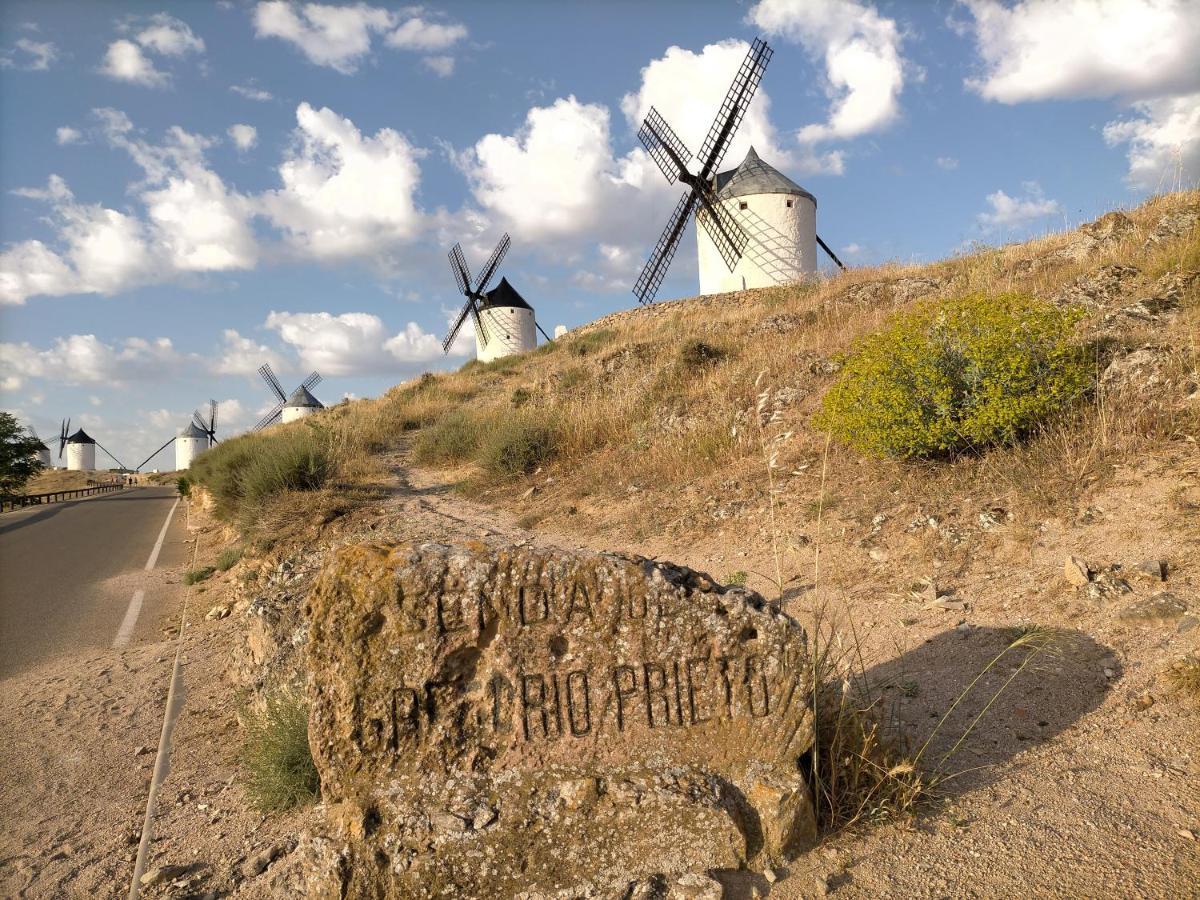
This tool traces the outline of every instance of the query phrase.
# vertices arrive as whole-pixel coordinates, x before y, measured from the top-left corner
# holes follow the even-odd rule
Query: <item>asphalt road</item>
[[[114,493],[0,514],[0,678],[21,672],[50,658],[80,650],[111,647],[123,627],[128,638],[153,628],[169,597],[163,583],[163,574],[144,571],[177,495],[174,487],[137,487]],[[185,510],[181,503],[170,522],[157,561],[155,571],[187,562]],[[131,598],[137,589],[144,593],[136,625],[130,621]]]

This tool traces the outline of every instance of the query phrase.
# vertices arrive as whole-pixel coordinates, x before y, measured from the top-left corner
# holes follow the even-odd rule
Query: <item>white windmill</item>
[[[459,290],[467,300],[443,341],[443,349],[447,353],[469,315],[474,321],[477,360],[484,362],[534,349],[537,343],[537,330],[550,339],[537,323],[534,310],[504,277],[494,290],[486,289],[511,243],[507,232],[501,239],[491,256],[475,278],[474,287],[460,243],[455,245],[449,253],[450,266]]]
[[[50,449],[40,437],[31,424],[27,429],[30,436],[35,440],[39,442],[39,447],[32,452],[31,457],[42,465],[47,469],[52,467],[51,453]]]
[[[274,374],[269,364],[265,364],[257,370],[277,399],[276,406],[256,424],[253,430],[258,431],[273,424],[278,420],[287,423],[311,415],[325,407],[313,395],[310,390],[322,381],[322,377],[315,371],[289,395],[285,394],[283,387]]]
[[[816,201],[813,195],[761,160],[752,147],[738,168],[719,173],[720,164],[747,109],[774,51],[763,41],[756,39],[739,69],[698,155],[700,171],[694,175],[686,165],[693,155],[653,106],[637,135],[670,184],[678,180],[689,188],[679,201],[633,290],[642,304],[652,302],[675,253],[689,219],[696,214],[700,288],[702,294],[776,285],[805,278],[816,272],[816,245],[820,246],[840,268],[845,268],[815,231]]]
[[[96,471],[96,448],[98,447],[116,463],[118,468],[124,470],[125,466],[121,462],[81,428],[70,434],[70,418],[62,421],[60,433],[60,441],[59,458],[61,459],[65,448],[67,456],[67,469],[73,471]]]
[[[175,462],[175,471],[187,470],[198,455],[218,442],[215,436],[218,406],[217,400],[210,400],[207,420],[199,410],[194,411],[192,419],[178,434],[171,438],[151,454],[135,470],[140,471],[147,463],[174,442]]]

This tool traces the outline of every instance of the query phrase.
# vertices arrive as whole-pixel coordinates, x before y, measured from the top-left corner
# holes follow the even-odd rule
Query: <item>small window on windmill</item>
[[[787,198],[785,202],[786,202],[786,207],[788,208],[792,208],[793,206],[793,201],[791,198]]]
[[[739,210],[744,210],[748,209],[748,203],[745,201],[739,201]]]

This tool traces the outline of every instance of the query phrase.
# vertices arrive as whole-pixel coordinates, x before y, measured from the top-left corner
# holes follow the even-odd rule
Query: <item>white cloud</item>
[[[257,4],[254,14],[255,36],[280,38],[298,47],[312,63],[332,68],[345,74],[353,74],[362,59],[370,52],[372,32],[384,32],[392,25],[392,17],[388,10],[361,5],[338,7],[309,2],[300,8],[285,0],[269,0]]]
[[[367,313],[354,312],[335,315],[326,312],[314,313],[272,312],[267,317],[266,326],[278,332],[282,340],[296,351],[303,369],[313,368],[325,375],[355,375],[393,373],[406,365],[428,362],[442,355],[441,340],[411,321],[400,333],[390,336],[380,317]]]
[[[936,158],[936,165],[943,170],[951,171],[956,170],[959,166],[959,159],[952,157],[939,157]]]
[[[248,221],[254,210],[251,200],[227,188],[221,178],[207,166],[203,153],[212,143],[210,139],[191,134],[176,126],[168,129],[166,142],[158,146],[130,137],[132,126],[125,114],[115,110],[97,110],[111,144],[127,151],[146,174],[145,188],[139,196],[146,207],[156,252],[164,256],[168,272],[199,272],[251,268],[257,261],[257,242]]]
[[[39,349],[28,343],[0,343],[0,377],[7,390],[15,390],[30,379],[52,379],[56,382],[69,385],[96,384],[120,384],[148,379],[162,381],[172,375],[187,358],[176,352],[169,338],[161,337],[153,340],[131,337],[115,344],[107,344],[91,334],[75,334],[55,339],[53,345],[45,349]]]
[[[446,55],[436,55],[422,58],[421,63],[440,77],[449,77],[453,74],[455,67],[455,57]]]
[[[267,102],[274,99],[274,94],[251,83],[239,85],[231,85],[230,90],[246,99],[258,102]]]
[[[186,23],[165,13],[160,13],[143,20],[146,24],[138,29],[129,21],[119,29],[133,35],[133,39],[120,38],[108,46],[100,71],[111,78],[148,87],[166,87],[170,82],[170,75],[157,68],[147,52],[166,57],[180,57],[193,53],[202,53],[205,48],[203,40],[196,36]]]
[[[304,102],[298,108],[294,147],[278,168],[283,188],[265,193],[260,199],[262,211],[287,234],[295,249],[324,260],[374,254],[415,237],[421,226],[421,216],[414,199],[420,176],[417,159],[424,154],[397,132],[385,127],[371,137],[364,136],[349,119],[341,117],[328,108],[316,109]]]
[[[400,24],[387,35],[386,42],[389,46],[404,49],[430,52],[445,50],[466,37],[468,32],[465,26],[456,23],[444,24],[425,21],[417,15]]]
[[[152,260],[143,225],[136,217],[96,204],[78,203],[61,177],[52,174],[45,189],[19,189],[15,194],[49,203],[59,238],[65,247],[62,256],[36,240],[22,242],[0,254],[0,303],[21,304],[32,294],[110,293],[145,280],[151,268]]]
[[[1200,88],[1200,71],[1195,52],[1200,43],[1200,18],[1193,0],[1074,0],[1067,2],[1024,0],[1009,8],[996,0],[961,0],[972,14],[976,46],[986,72],[979,77],[967,79],[966,84],[986,98],[1009,104],[1033,100],[1120,97],[1130,99],[1147,99],[1166,94],[1190,92]]]
[[[17,68],[29,71],[46,71],[58,59],[59,53],[57,46],[50,42],[40,42],[25,38],[19,38],[14,45],[14,49],[3,52],[0,56],[0,68]]]
[[[254,126],[246,124],[235,124],[228,129],[227,133],[239,150],[243,151],[251,149],[257,144],[258,139],[257,134],[257,130]]]
[[[823,59],[827,81],[826,92],[832,104],[826,123],[804,126],[797,135],[802,143],[850,139],[885,128],[898,117],[905,76],[905,61],[900,50],[902,35],[894,20],[880,15],[873,6],[850,0],[762,0],[749,12],[748,19],[766,32],[800,44],[811,57]]]
[[[985,231],[993,231],[999,229],[1017,229],[1037,219],[1061,212],[1061,208],[1056,200],[1046,198],[1038,182],[1024,182],[1022,186],[1023,196],[1011,197],[1001,189],[987,196],[986,201],[991,211],[980,213],[976,218]]]
[[[1130,105],[1137,118],[1114,120],[1104,128],[1104,139],[1111,146],[1128,144],[1129,184],[1146,190],[1173,183],[1177,176],[1185,184],[1200,176],[1200,70],[1195,51],[1200,44],[1200,16],[1193,0],[1077,0],[1055,3],[1044,0],[1023,0],[1010,8],[994,0],[960,0],[974,18],[970,24],[984,73],[965,82],[984,98],[1008,104],[1056,99],[1114,98]]]
[[[609,111],[601,105],[580,103],[574,96],[558,100],[550,106],[529,109],[523,127],[513,135],[487,134],[459,160],[472,184],[475,198],[484,207],[500,216],[529,240],[577,235],[592,230],[605,215],[616,211],[617,194],[630,187],[619,171],[619,163],[614,159],[609,132]]]
[[[260,366],[268,362],[274,369],[282,371],[287,368],[281,356],[269,347],[242,335],[236,329],[226,329],[223,333],[219,361],[212,367],[215,374],[232,375],[255,375]]]
[[[62,126],[56,129],[56,142],[60,145],[78,144],[82,142],[82,133],[78,130],[69,126]]]
[[[266,0],[257,4],[253,15],[257,37],[275,37],[293,44],[313,63],[331,68],[344,74],[353,74],[370,53],[374,35],[385,35],[385,44],[396,49],[429,52],[446,50],[467,36],[467,29],[461,24],[429,21],[421,17],[419,7],[396,13],[361,3],[351,6],[337,6],[309,3],[299,6],[287,0]],[[432,68],[446,63],[425,63]]]
[[[254,212],[252,200],[230,190],[207,165],[203,154],[212,141],[175,127],[168,130],[166,140],[157,146],[137,138],[128,116],[114,109],[95,110],[102,123],[102,132],[112,146],[125,150],[145,172],[145,179],[132,187],[145,209],[145,218],[101,205],[78,202],[62,177],[52,174],[45,188],[15,190],[17,195],[49,204],[57,235],[57,250],[35,239],[10,246],[0,256],[0,303],[22,304],[28,296],[86,293],[110,294],[136,286],[170,279],[182,273],[249,268],[257,262],[257,241],[248,221]]]
[[[205,48],[204,42],[193,33],[187,24],[165,13],[160,13],[151,17],[150,24],[139,32],[136,37],[137,42],[145,48],[166,56],[181,56],[191,53],[202,53]]]
[[[1105,141],[1111,146],[1128,144],[1129,171],[1126,179],[1134,186],[1148,191],[1186,188],[1200,173],[1200,93],[1137,102],[1133,106],[1139,117],[1107,123],[1103,133]]]
[[[125,39],[121,39],[110,44],[107,50],[101,72],[110,78],[150,87],[164,87],[169,81],[168,75],[156,68],[153,63],[134,42]]]

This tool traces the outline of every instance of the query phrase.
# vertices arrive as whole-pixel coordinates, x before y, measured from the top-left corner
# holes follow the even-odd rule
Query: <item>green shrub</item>
[[[196,459],[190,471],[191,480],[204,486],[214,497],[216,515],[227,521],[258,513],[267,499],[284,491],[311,491],[321,488],[333,473],[334,461],[327,434],[321,428],[305,426],[284,426],[231,439],[203,453]]]
[[[241,470],[238,480],[238,488],[243,508],[256,509],[271,496],[287,491],[312,491],[321,488],[332,474],[333,460],[324,436],[315,429],[303,428],[272,433],[258,454]]]
[[[594,352],[612,341],[617,333],[611,329],[599,329],[577,336],[571,337],[567,343],[570,353],[576,356],[585,356]]]
[[[511,399],[512,405],[518,407],[523,406],[531,400],[533,395],[529,389],[522,387],[518,387],[512,392]]]
[[[748,580],[748,573],[742,569],[728,574],[725,578],[725,584],[728,586],[745,586]]]
[[[431,426],[421,431],[413,445],[413,457],[418,463],[435,464],[462,462],[474,456],[480,445],[488,423],[467,409],[457,409],[446,414]]]
[[[190,497],[191,484],[187,476],[179,476],[176,481],[177,492],[181,497],[186,498]]]
[[[553,457],[556,447],[556,433],[552,423],[543,416],[525,414],[511,417],[500,422],[489,430],[480,447],[479,461],[483,468],[492,474],[511,478],[530,473]]]
[[[689,339],[680,347],[677,357],[677,361],[680,368],[686,370],[698,370],[715,364],[723,359],[726,355],[725,351],[698,339]]]
[[[208,579],[217,569],[212,566],[206,566],[196,569],[186,571],[183,575],[182,580],[185,585],[193,585]]]
[[[243,549],[240,547],[231,547],[222,551],[217,560],[216,567],[222,572],[227,571],[239,562],[243,554]]]
[[[301,693],[289,690],[282,690],[268,695],[261,710],[242,710],[245,733],[240,758],[243,766],[246,791],[253,805],[262,812],[285,810],[316,799],[319,791],[319,777],[312,757],[308,739],[308,703]]]
[[[1015,293],[996,296],[974,295],[943,302],[930,301],[895,317],[885,329],[861,339],[844,360],[838,379],[825,396],[815,424],[862,452],[880,456],[929,457],[1014,443],[1080,396],[1090,384],[1091,368],[1087,353],[1072,338],[1073,327],[1083,314]]]

